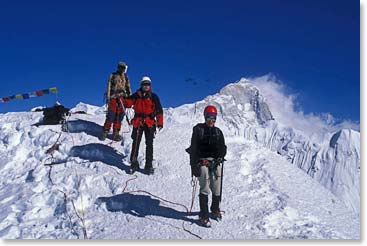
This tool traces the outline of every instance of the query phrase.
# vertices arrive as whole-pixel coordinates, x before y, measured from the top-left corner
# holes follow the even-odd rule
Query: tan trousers
[[[209,172],[209,168],[205,166],[201,166],[201,176],[199,177],[200,193],[201,194],[205,195],[209,195],[210,191],[211,191],[213,195],[218,196],[220,196],[220,192],[222,176],[222,164],[218,165],[214,175],[210,175]]]

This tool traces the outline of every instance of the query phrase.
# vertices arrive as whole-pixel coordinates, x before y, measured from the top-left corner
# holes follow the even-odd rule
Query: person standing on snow
[[[146,159],[144,171],[148,174],[153,174],[154,170],[152,165],[153,157],[153,141],[156,131],[156,126],[160,131],[163,127],[163,110],[158,96],[152,92],[151,83],[151,79],[145,75],[141,80],[140,84],[141,86],[131,97],[126,100],[126,107],[133,107],[135,114],[131,122],[133,126],[132,137],[133,141],[130,159],[131,163],[130,172],[131,174],[140,169],[137,159],[139,151],[139,147],[143,133],[145,134],[146,152]]]
[[[119,133],[121,128],[121,123],[125,113],[124,107],[123,103],[125,98],[131,95],[131,88],[129,79],[126,72],[127,68],[126,62],[119,62],[117,67],[117,71],[111,74],[109,78],[108,83],[106,95],[106,99],[108,107],[108,110],[105,121],[102,134],[99,140],[105,140],[112,125],[113,125],[113,140],[118,141],[123,140]]]
[[[210,227],[208,204],[208,196],[211,190],[212,194],[212,203],[210,208],[214,219],[219,220],[222,218],[221,212],[219,207],[221,199],[222,166],[227,149],[222,131],[217,127],[214,126],[216,121],[217,113],[217,109],[213,106],[209,104],[204,111],[205,123],[197,124],[193,129],[190,148],[187,150],[190,155],[190,161],[192,176],[198,177],[200,188],[199,200],[200,206],[199,220],[202,226]]]

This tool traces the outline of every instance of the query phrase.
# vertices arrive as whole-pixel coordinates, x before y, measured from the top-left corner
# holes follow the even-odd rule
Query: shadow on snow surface
[[[101,135],[103,127],[93,122],[79,119],[77,120],[68,121],[67,124],[68,131],[71,133],[79,133],[84,132],[87,134],[98,138]]]
[[[85,145],[72,147],[70,151],[70,156],[76,157],[93,162],[100,161],[109,165],[114,166],[126,172],[128,172],[129,167],[123,164],[123,159],[127,157],[127,156],[117,152],[114,148],[103,144],[95,143]]]
[[[121,212],[135,216],[139,217],[154,216],[162,217],[179,220],[183,220],[188,222],[197,223],[194,219],[187,218],[188,214],[187,212],[178,211],[172,208],[163,206],[160,205],[160,200],[151,197],[147,195],[140,195],[128,193],[123,193],[125,194],[121,194],[109,197],[99,197],[96,202],[98,204],[105,203],[108,211],[113,212]]]

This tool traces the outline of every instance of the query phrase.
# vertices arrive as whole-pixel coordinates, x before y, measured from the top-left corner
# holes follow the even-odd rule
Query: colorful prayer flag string
[[[30,98],[43,96],[43,95],[52,93],[57,94],[58,92],[57,88],[56,87],[52,87],[52,88],[40,90],[32,92],[22,94],[18,94],[6,97],[4,97],[0,98],[0,102],[8,102],[14,99],[28,99]]]

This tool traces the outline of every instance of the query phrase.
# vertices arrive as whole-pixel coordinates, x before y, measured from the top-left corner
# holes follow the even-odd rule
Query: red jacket
[[[163,110],[158,96],[150,90],[143,96],[143,91],[139,88],[131,97],[125,98],[125,104],[127,108],[133,107],[135,114],[132,120],[133,127],[136,128],[142,123],[145,123],[148,127],[152,127],[155,123],[156,120],[158,127],[163,127]]]

